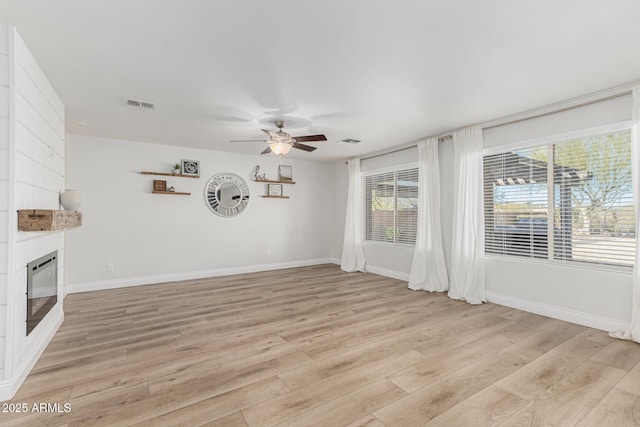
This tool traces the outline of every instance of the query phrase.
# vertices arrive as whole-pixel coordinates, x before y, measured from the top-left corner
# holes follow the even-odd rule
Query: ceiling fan
[[[313,142],[326,141],[327,139],[324,134],[291,137],[291,135],[283,131],[285,124],[281,119],[273,122],[279,130],[276,132],[265,129],[261,130],[270,136],[270,140],[234,140],[230,142],[248,142],[259,141],[266,142],[268,146],[261,154],[273,153],[279,156],[285,155],[293,148],[300,149],[309,152],[316,150],[317,147],[302,144],[299,142]]]

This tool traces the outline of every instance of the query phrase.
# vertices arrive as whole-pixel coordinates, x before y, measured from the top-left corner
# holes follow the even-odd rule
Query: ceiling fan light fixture
[[[286,155],[291,149],[292,145],[288,143],[284,142],[275,141],[269,143],[269,146],[272,152],[277,155],[280,156]]]
[[[284,121],[278,120],[273,123],[279,128],[276,132],[266,129],[260,129],[269,136],[269,140],[264,141],[269,146],[261,154],[273,153],[281,157],[289,153],[293,147],[294,148],[308,152],[314,151],[317,148],[312,146],[301,143],[302,142],[314,142],[327,141],[326,136],[322,134],[301,136],[292,137],[290,134],[283,131]],[[237,140],[231,142],[251,142],[256,140]]]

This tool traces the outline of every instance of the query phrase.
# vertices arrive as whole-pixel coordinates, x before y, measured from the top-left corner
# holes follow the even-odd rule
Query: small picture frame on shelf
[[[153,191],[167,191],[167,181],[165,180],[153,180]]]
[[[191,176],[199,176],[200,172],[199,161],[182,159],[181,162],[181,173],[182,175]]]
[[[268,196],[282,197],[282,184],[268,184]]]
[[[280,165],[279,168],[279,179],[280,181],[284,181],[291,182],[292,180],[292,167],[288,165]]]

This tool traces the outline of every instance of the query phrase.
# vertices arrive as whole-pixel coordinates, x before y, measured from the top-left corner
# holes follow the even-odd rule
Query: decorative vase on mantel
[[[74,211],[79,209],[81,205],[81,195],[79,191],[72,189],[67,189],[60,195],[59,200],[61,204],[65,210],[70,210]]]

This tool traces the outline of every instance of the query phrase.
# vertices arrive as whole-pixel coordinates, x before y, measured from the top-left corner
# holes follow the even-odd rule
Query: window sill
[[[400,243],[386,242],[367,240],[365,240],[361,242],[364,244],[362,245],[373,246],[395,247],[402,248],[413,249],[415,248],[415,244],[408,244]]]

